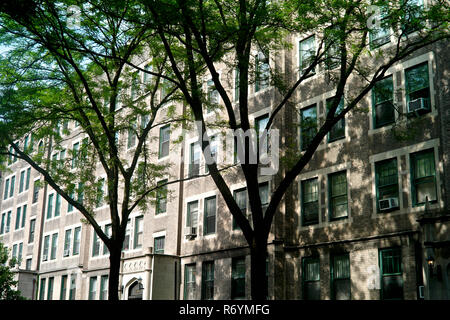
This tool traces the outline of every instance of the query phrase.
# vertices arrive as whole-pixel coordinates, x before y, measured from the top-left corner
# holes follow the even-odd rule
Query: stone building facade
[[[268,299],[450,299],[449,211],[450,207],[450,113],[448,83],[448,42],[440,42],[420,50],[396,64],[388,71],[384,85],[393,92],[391,98],[380,102],[374,89],[357,107],[365,112],[350,112],[323,141],[311,161],[288,190],[276,214],[268,241],[267,278],[268,276]],[[210,177],[206,176],[170,184],[165,209],[150,205],[147,212],[136,211],[131,214],[121,266],[120,299],[250,299],[250,259],[248,246],[240,230],[235,226],[223,200]],[[0,239],[21,262],[16,267],[20,291],[29,299],[107,299],[108,253],[89,225],[81,222],[82,215],[58,197],[50,187],[36,184],[42,177],[22,161],[12,159],[7,172],[2,172],[0,207]],[[335,95],[335,89],[327,71],[322,65],[299,89],[273,125],[281,131],[280,156],[295,143],[295,148],[302,149],[309,136],[301,122],[310,119],[317,125],[325,121],[327,102]],[[205,174],[204,158],[198,154],[195,131],[185,132],[178,128],[170,131],[170,153],[154,158],[157,163],[171,165],[172,178],[184,179],[194,172]],[[271,85],[261,83],[250,86],[250,119],[253,126],[264,122],[279,98]],[[290,36],[292,49],[275,53],[269,58],[270,67],[280,70],[292,81],[297,77],[302,45],[310,37]],[[248,211],[244,181],[234,167],[224,175],[231,190]],[[268,201],[272,190],[286,169],[282,162],[278,174],[258,177],[262,198]],[[401,120],[409,115],[420,119],[411,138],[403,140],[394,135],[394,129],[403,130]],[[69,123],[71,136],[67,137],[67,151],[83,139],[74,123]],[[96,217],[104,229],[109,224],[108,206],[96,208]],[[221,77],[229,80],[229,94],[234,98],[235,71],[222,69]],[[423,112],[408,113],[409,102],[422,99]],[[231,160],[218,141],[217,160]],[[350,80],[345,94],[351,95],[358,87],[356,80]],[[164,143],[164,125],[151,132]],[[423,86],[414,92],[411,83],[419,75]],[[384,103],[396,106],[394,113],[387,112]],[[172,143],[180,134],[185,139],[180,143]]]

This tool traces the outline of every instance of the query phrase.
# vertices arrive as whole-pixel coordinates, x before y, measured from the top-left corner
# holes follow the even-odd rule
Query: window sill
[[[155,212],[154,218],[158,218],[167,217],[168,215],[167,211],[163,213],[160,213],[156,214]]]

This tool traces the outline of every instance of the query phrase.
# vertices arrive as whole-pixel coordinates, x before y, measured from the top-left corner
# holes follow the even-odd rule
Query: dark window
[[[436,175],[434,155],[434,149],[431,149],[411,154],[411,167],[412,195],[413,205],[420,205],[425,203],[427,198],[430,201],[437,201]]]
[[[200,297],[204,300],[213,300],[214,298],[214,261],[207,261],[209,262],[204,262],[202,266],[202,297]]]
[[[334,255],[331,258],[332,262],[331,267],[331,278],[332,300],[351,300],[351,293],[350,270],[350,264],[348,252],[344,254]]]
[[[241,257],[237,258],[232,258],[232,272],[231,295],[231,299],[245,299],[245,278],[246,270],[245,261],[245,257]]]
[[[196,293],[195,295],[196,287],[196,282],[195,278],[196,270],[195,272],[196,266],[195,264],[188,264],[190,265],[185,265],[185,271],[184,292],[184,300],[195,300],[196,298]]]
[[[318,257],[309,257],[307,258],[303,258],[303,300],[320,300],[320,266]]]
[[[267,51],[267,53],[259,52],[255,57],[255,69],[256,73],[255,78],[256,79],[255,84],[255,92],[257,92],[266,88],[269,86],[270,69],[269,62],[269,55]]]
[[[399,197],[398,175],[397,164],[397,160],[394,158],[375,163],[376,186],[377,208],[378,212],[384,212],[389,211],[393,209],[398,209],[399,205],[398,197]]]
[[[391,76],[377,82],[374,87],[372,91],[372,100],[373,112],[374,128],[379,128],[384,126],[395,122],[395,110],[393,102],[393,80],[392,76]]]
[[[216,196],[214,196],[205,199],[204,208],[204,235],[215,233],[216,225]]]
[[[301,73],[303,73],[305,69],[311,65],[312,61],[315,56],[315,38],[316,37],[312,36],[299,42],[299,69]],[[314,69],[310,71],[310,75],[311,75],[315,74]]]
[[[136,217],[135,221],[134,240],[134,248],[140,248],[142,247],[143,239],[143,216],[138,216],[140,217]]]
[[[430,94],[429,73],[428,66],[428,62],[423,63],[405,70],[406,88],[406,99],[408,110],[410,112],[414,111],[420,114],[426,113],[431,111]]]
[[[342,172],[334,173],[329,175],[329,200],[330,220],[345,218],[348,216],[348,208],[347,187],[347,183],[346,172],[344,171]]]
[[[160,128],[159,147],[159,158],[162,158],[169,155],[170,135],[170,125],[166,125],[166,126]]]
[[[165,236],[159,236],[161,237],[156,237],[154,240],[154,253],[157,254],[164,254],[165,240]]]
[[[345,117],[344,117],[338,121],[331,129],[328,134],[328,142],[330,142],[345,138]],[[336,117],[343,111],[344,107],[344,99],[342,98],[335,112],[335,117]],[[331,98],[326,100],[327,111],[329,110],[333,102],[334,98]]]
[[[234,198],[241,211],[246,218],[247,216],[247,192],[246,188],[244,188],[234,191]],[[235,219],[233,217],[233,230],[240,229]]]
[[[39,189],[40,189],[39,180],[35,180],[34,182],[33,191],[33,196],[32,203],[36,203],[38,201]]]
[[[381,298],[384,300],[403,299],[403,287],[402,270],[402,266],[401,249],[399,248],[380,249],[380,256],[381,282],[382,280],[381,289]]]
[[[30,220],[30,224],[29,235],[28,243],[30,243],[34,242],[35,226],[36,219],[35,221],[35,219],[31,219],[33,220]]]
[[[189,177],[191,177],[198,176],[200,172],[200,158],[201,150],[200,146],[198,142],[197,142],[190,144],[190,154],[189,173]]]
[[[60,300],[66,300],[67,284],[67,275],[63,275],[61,278],[60,296]]]
[[[318,178],[312,178],[314,179],[305,180],[301,182],[301,188],[302,196],[301,194],[302,204],[302,224],[305,225],[318,224],[319,220],[318,185]]]
[[[167,185],[164,185],[169,181],[166,179],[158,182],[157,185],[162,187],[157,188],[156,199],[156,207],[155,214],[158,214],[165,213],[167,209]],[[161,186],[161,185],[163,185],[165,186]]]
[[[300,138],[300,145],[301,151],[305,151],[313,139],[317,132],[317,108],[315,104],[302,109],[301,109]]]

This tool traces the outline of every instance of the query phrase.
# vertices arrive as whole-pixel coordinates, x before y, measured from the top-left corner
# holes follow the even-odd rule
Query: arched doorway
[[[128,292],[128,300],[142,300],[143,298],[143,288],[142,284],[138,281],[136,281],[129,287]]]

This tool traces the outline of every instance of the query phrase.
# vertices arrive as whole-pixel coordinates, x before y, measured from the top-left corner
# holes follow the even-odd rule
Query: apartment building
[[[268,299],[450,299],[449,211],[450,207],[450,112],[447,76],[449,71],[448,42],[440,42],[419,51],[395,64],[358,106],[363,112],[352,112],[336,125],[320,145],[313,158],[289,189],[275,217],[268,241],[267,265]],[[250,258],[248,245],[210,177],[194,177],[208,173],[195,130],[186,132],[166,124],[153,130],[151,136],[159,140],[154,162],[171,166],[171,175],[159,180],[193,178],[168,185],[169,195],[160,197],[143,212],[136,210],[130,217],[121,261],[120,299],[250,299]],[[38,183],[43,178],[25,163],[10,157],[8,172],[2,173],[0,212],[0,239],[21,262],[16,266],[19,290],[29,299],[107,299],[108,251],[89,225],[81,221],[82,215],[49,187]],[[321,64],[299,89],[273,125],[282,132],[280,156],[295,142],[297,150],[304,150],[326,115],[327,106],[336,93],[330,76],[337,64]],[[306,36],[290,35],[292,49],[266,55],[254,52],[259,70],[280,69],[294,82],[307,59],[309,50],[317,45],[314,33]],[[254,128],[262,128],[279,98],[267,78],[261,78],[249,87],[251,121]],[[242,210],[249,213],[246,189],[238,168],[231,168],[224,176]],[[78,150],[85,137],[73,122],[69,122],[65,149],[49,150],[48,157],[64,158],[69,150]],[[263,203],[268,204],[273,189],[286,169],[281,163],[279,172],[272,176],[257,176]],[[213,152],[219,161],[237,161],[225,152],[218,131],[213,133]],[[237,103],[238,72],[223,67],[221,77],[229,79],[229,92]],[[107,204],[100,202],[95,210],[97,219],[107,234],[110,223]],[[391,44],[389,35],[379,35],[370,39],[377,48],[388,48]],[[120,134],[124,154],[134,147],[135,141],[130,133]],[[220,105],[220,99],[207,76],[204,83],[209,98]],[[401,128],[405,116],[419,120],[414,128]],[[355,79],[350,79],[345,92],[349,96],[360,86]],[[401,139],[395,132],[413,133],[411,138]],[[205,117],[213,119],[219,115],[211,111]],[[376,65],[376,61],[367,57],[367,65]],[[181,134],[183,143],[173,143]],[[99,168],[97,179],[105,179]],[[73,195],[82,201],[83,194]],[[22,143],[30,143],[26,136]]]

